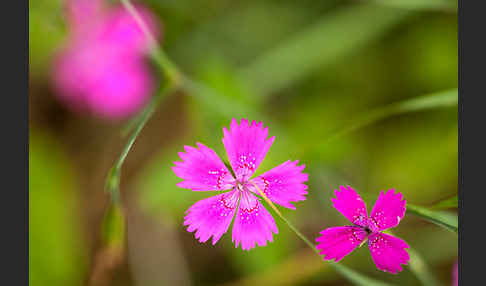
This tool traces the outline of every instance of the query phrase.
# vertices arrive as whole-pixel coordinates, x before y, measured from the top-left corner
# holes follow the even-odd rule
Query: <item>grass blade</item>
[[[428,266],[420,255],[412,248],[410,248],[407,250],[410,256],[409,266],[410,270],[414,273],[417,278],[423,285],[430,286],[435,286],[440,285],[439,281],[435,277],[430,270]]]
[[[456,195],[441,201],[437,203],[430,208],[434,209],[442,209],[457,208],[458,206],[458,196]]]
[[[332,267],[338,272],[356,285],[365,286],[391,286],[392,284],[387,283],[373,279],[355,271],[341,264],[333,262],[329,262]]]
[[[379,4],[391,6],[404,9],[417,10],[429,10],[436,11],[453,12],[457,12],[457,2],[452,0],[426,0],[428,1],[420,0],[372,0],[370,1]]]
[[[453,232],[457,233],[458,229],[458,219],[457,215],[450,212],[438,211],[431,210],[424,207],[413,205],[407,203],[407,212],[425,219],[446,229]]]
[[[291,85],[321,67],[331,63],[379,37],[402,20],[408,15],[408,11],[379,5],[360,4],[347,7],[331,15],[327,16],[304,31],[300,31],[279,46],[270,50],[246,66],[239,70],[237,76],[254,88],[262,96],[267,96],[273,92]]]
[[[453,106],[458,104],[458,89],[453,89],[431,94],[421,96],[396,103],[394,103],[375,109],[360,116],[353,120],[351,124],[337,132],[333,136],[329,137],[329,140],[335,139],[347,134],[355,130],[380,120],[391,116],[435,108]]]

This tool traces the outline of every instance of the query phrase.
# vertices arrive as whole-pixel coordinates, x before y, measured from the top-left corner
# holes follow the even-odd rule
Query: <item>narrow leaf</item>
[[[342,264],[331,262],[329,262],[332,267],[338,272],[345,277],[350,281],[356,285],[365,286],[390,286],[394,284],[391,284],[387,283],[373,279],[355,271],[350,268],[347,267]]]
[[[458,89],[453,89],[425,95],[380,107],[364,113],[350,120],[348,124],[340,128],[325,139],[321,141],[312,142],[305,147],[301,149],[304,154],[318,147],[327,142],[332,141],[348,134],[356,130],[388,117],[401,114],[442,107],[447,107],[457,105],[458,101]]]
[[[432,206],[433,209],[442,209],[457,208],[458,206],[458,196],[456,195],[454,196],[449,198],[441,201]]]
[[[419,253],[412,248],[408,248],[408,252],[410,256],[409,267],[410,269],[415,275],[422,285],[431,286],[441,285],[440,284],[433,274],[424,260],[419,254]]]
[[[425,261],[419,253],[414,249],[410,247],[406,250],[409,254],[410,258],[408,265],[411,272],[415,275],[422,285],[429,286],[436,286],[440,285],[439,281],[435,277]],[[394,235],[391,230],[386,230],[386,234],[387,233],[391,235]]]
[[[377,108],[363,114],[352,120],[348,126],[342,129],[329,138],[329,140],[335,139],[367,125],[388,117],[401,114],[420,111],[435,108],[453,106],[458,104],[458,89],[453,89],[431,94],[421,96]]]
[[[456,233],[457,233],[458,229],[458,220],[457,215],[450,212],[440,211],[436,211],[428,209],[427,208],[410,204],[407,204],[407,212],[423,218],[435,224],[436,224]]]
[[[238,77],[258,90],[261,96],[267,96],[273,92],[291,85],[310,74],[318,68],[335,62],[340,58],[376,39],[405,18],[408,14],[406,10],[392,8],[378,5],[360,4],[347,7],[331,15],[327,15],[321,20],[305,30],[297,33],[279,46],[265,53],[253,62],[242,68],[238,73]]]
[[[457,12],[457,5],[456,1],[452,0],[425,0],[427,1],[421,0],[371,0],[371,2],[379,3],[380,4],[404,9],[417,10],[429,10],[438,11]]]

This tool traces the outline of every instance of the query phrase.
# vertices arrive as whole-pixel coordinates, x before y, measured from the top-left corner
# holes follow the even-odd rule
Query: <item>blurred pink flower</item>
[[[452,285],[454,286],[458,286],[458,262],[457,260],[454,264],[452,274]]]
[[[73,32],[78,32],[83,29],[93,25],[97,20],[101,18],[102,14],[103,6],[102,0],[66,0],[65,7],[65,12],[68,24],[69,29]]]
[[[268,138],[268,128],[263,128],[263,123],[254,121],[250,124],[246,119],[242,119],[240,124],[233,118],[229,130],[223,129],[224,136],[223,141],[235,178],[215,152],[201,143],[197,143],[197,148],[185,146],[185,152],[178,153],[183,162],[174,162],[173,170],[177,176],[183,179],[177,186],[195,191],[214,191],[231,190],[197,202],[187,212],[184,225],[188,225],[188,232],[196,231],[195,236],[203,243],[212,237],[213,246],[228,229],[236,212],[235,222],[233,226],[232,237],[236,248],[241,243],[242,250],[249,250],[257,245],[265,246],[268,241],[273,242],[272,233],[278,233],[274,219],[257,197],[259,193],[255,185],[273,202],[291,209],[296,208],[290,203],[305,200],[307,186],[303,183],[308,180],[308,175],[302,172],[304,165],[297,166],[298,161],[287,161],[255,178],[250,179],[253,174],[265,157],[267,152],[274,141],[275,137]]]
[[[101,117],[115,119],[124,118],[138,111],[147,101],[154,88],[154,80],[145,61],[149,43],[136,21],[123,7],[104,7],[101,0],[68,0],[67,5],[67,17],[70,33],[66,47],[57,56],[54,61],[52,74],[54,87],[58,98],[71,108],[79,112],[88,112]],[[157,35],[157,22],[152,14],[145,8],[138,6],[136,8],[152,32]]]
[[[336,198],[331,199],[335,208],[349,220],[354,224],[351,226],[333,227],[326,229],[321,232],[321,236],[316,239],[318,244],[316,248],[322,251],[319,253],[324,256],[325,261],[334,259],[337,262],[350,253],[359,246],[367,239],[372,258],[378,269],[395,274],[402,270],[401,264],[407,264],[409,260],[409,256],[405,249],[409,247],[406,242],[400,239],[382,232],[382,231],[397,226],[404,215],[406,210],[406,202],[400,192],[394,193],[393,189],[386,192],[381,192],[373,208],[369,217],[368,217],[365,203],[357,193],[350,187],[340,186],[340,191],[335,189],[335,194]]]

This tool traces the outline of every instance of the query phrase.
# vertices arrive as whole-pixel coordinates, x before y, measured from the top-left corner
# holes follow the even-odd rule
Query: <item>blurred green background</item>
[[[214,246],[200,243],[182,226],[184,213],[193,203],[212,194],[179,189],[175,184],[180,181],[169,168],[184,146],[202,142],[226,159],[222,141],[222,126],[228,126],[232,117],[263,121],[276,140],[256,174],[261,173],[288,159],[297,159],[304,163],[310,179],[307,200],[296,204],[297,211],[280,209],[305,235],[314,240],[321,229],[348,223],[331,205],[332,191],[341,184],[350,184],[367,199],[369,209],[381,190],[394,188],[403,194],[409,203],[427,206],[457,194],[457,104],[429,108],[407,109],[401,112],[386,112],[388,106],[433,93],[457,94],[457,27],[456,0],[341,0],[309,1],[150,0],[138,1],[152,8],[163,24],[163,35],[159,40],[169,56],[186,74],[213,89],[211,93],[176,92],[164,99],[136,142],[122,170],[121,192],[126,219],[126,237],[121,248],[107,248],[102,237],[102,223],[109,197],[103,190],[107,174],[127,140],[120,134],[126,122],[111,122],[72,113],[56,100],[50,87],[50,65],[52,57],[67,36],[61,0],[29,0],[30,57],[29,280],[32,285],[349,285],[346,281],[315,255],[275,216],[279,231],[274,243],[246,252],[233,247],[230,231]],[[457,235],[408,213],[394,232],[418,252],[440,285],[450,285],[452,268],[457,256]],[[366,247],[361,247],[340,262],[371,277],[398,285],[419,285],[419,281],[408,266],[397,276],[376,270]],[[365,123],[377,114],[377,119],[328,141],[351,125]]]

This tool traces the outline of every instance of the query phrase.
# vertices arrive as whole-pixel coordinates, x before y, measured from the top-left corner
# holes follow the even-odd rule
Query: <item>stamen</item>
[[[275,206],[273,203],[257,185],[256,183],[252,182],[251,182],[255,187],[259,193],[264,199],[272,208],[279,216],[283,218],[283,216],[280,212]]]

